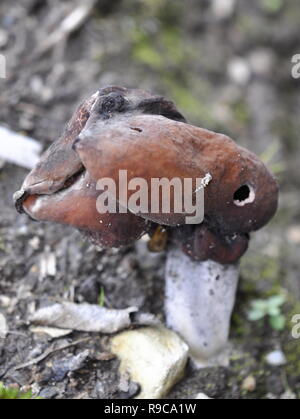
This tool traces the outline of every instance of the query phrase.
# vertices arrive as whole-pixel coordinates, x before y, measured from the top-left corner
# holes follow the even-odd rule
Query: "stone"
[[[52,399],[59,394],[59,392],[58,388],[48,386],[50,387],[46,387],[40,391],[39,396],[40,397],[44,399]]]
[[[141,399],[159,399],[165,397],[174,385],[183,377],[188,357],[188,347],[178,335],[162,326],[157,326],[153,327],[146,327],[121,333],[112,338],[111,343],[111,351],[120,359],[120,375],[128,373],[132,381],[140,385],[141,391],[136,398]]]
[[[275,62],[275,57],[273,52],[271,49],[263,48],[257,48],[249,54],[248,61],[249,59],[249,64],[254,74],[260,76],[267,76],[271,73],[273,68],[274,68]]]
[[[46,335],[53,339],[60,338],[68,335],[72,333],[72,330],[70,329],[63,329],[48,327],[31,327],[30,330],[32,333],[37,334]]]
[[[300,245],[300,226],[298,225],[293,225],[287,229],[286,235],[287,239],[290,243],[298,245],[299,243]]]
[[[211,398],[205,394],[203,393],[198,393],[195,398],[196,399],[203,400],[208,399],[206,400],[210,399],[211,401]]]
[[[240,57],[234,57],[229,63],[227,68],[228,74],[230,78],[235,84],[243,86],[247,85],[250,80],[251,76],[251,71],[250,67],[248,63],[244,58]]]
[[[287,390],[287,391],[283,393],[280,397],[281,400],[293,400],[297,399],[297,395],[290,390]]]
[[[271,366],[276,366],[274,367],[282,366],[286,365],[287,361],[285,356],[283,352],[280,350],[275,350],[267,355],[266,358],[266,362]]]
[[[6,46],[9,40],[9,37],[7,32],[2,29],[0,29],[0,48],[2,48]]]
[[[8,331],[7,323],[6,320],[5,316],[1,313],[0,314],[0,339],[5,339],[7,335]]]
[[[251,392],[255,391],[256,387],[256,381],[255,377],[251,376],[248,376],[243,382],[241,386],[241,389],[247,392]]]
[[[211,5],[212,11],[214,15],[217,19],[226,19],[230,17],[231,17],[234,12],[236,5],[236,0],[211,0]]]
[[[77,371],[83,367],[86,362],[89,355],[89,350],[85,350],[74,356],[66,357],[56,360],[52,366],[51,379],[55,382],[59,382],[63,380],[69,373]]]

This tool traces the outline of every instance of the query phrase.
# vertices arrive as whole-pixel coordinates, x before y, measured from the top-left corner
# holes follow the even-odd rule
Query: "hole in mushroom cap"
[[[250,186],[245,184],[246,185],[242,185],[234,194],[234,198],[233,196],[235,206],[236,205],[242,207],[248,204],[250,204],[254,202],[256,196],[253,187]]]

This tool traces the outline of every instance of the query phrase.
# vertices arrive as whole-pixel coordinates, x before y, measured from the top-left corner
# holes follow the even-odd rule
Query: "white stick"
[[[229,346],[228,341],[230,326],[230,321],[234,305],[239,276],[239,265],[222,265],[213,261],[199,262],[194,262],[179,249],[169,251],[167,258],[166,273],[166,291],[165,308],[167,323],[170,327],[179,333],[189,346],[192,359],[198,368],[221,365],[226,367],[229,363]]]
[[[27,169],[32,169],[38,162],[40,158],[40,154],[42,150],[41,144],[35,140],[21,135],[14,132],[3,127],[0,127],[0,159],[16,164],[23,167]]]
[[[79,4],[75,9],[70,11],[69,15],[64,18],[61,22],[58,28],[53,31],[44,41],[38,48],[37,52],[34,54],[36,59],[40,55],[41,55],[47,52],[56,45],[60,42],[67,38],[70,34],[80,28],[85,22],[91,13],[96,2],[96,0],[86,0],[83,4]]]

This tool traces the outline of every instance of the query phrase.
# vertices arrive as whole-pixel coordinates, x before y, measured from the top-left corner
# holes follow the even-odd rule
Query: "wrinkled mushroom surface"
[[[119,247],[131,244],[148,231],[151,225],[147,220],[137,217],[130,212],[105,213],[99,206],[97,199],[100,193],[96,186],[97,182],[91,176],[84,166],[73,146],[75,141],[83,130],[101,121],[105,124],[105,121],[110,120],[114,115],[119,118],[128,115],[144,113],[151,113],[161,114],[168,118],[184,121],[184,117],[178,112],[173,103],[163,98],[138,89],[127,89],[113,86],[99,90],[80,105],[67,125],[61,137],[53,143],[43,155],[38,165],[26,178],[20,191],[15,194],[15,200],[18,211],[27,213],[33,220],[56,222],[73,226],[80,230],[97,244],[106,247]]]
[[[91,178],[88,172],[85,171],[78,175],[76,182],[69,187],[51,195],[30,195],[25,202],[26,213],[34,219],[41,221],[46,221],[55,222],[72,226],[78,229],[93,242],[98,245],[109,248],[126,246],[137,240],[149,230],[150,223],[143,219],[129,212],[120,214],[121,213],[105,213],[99,208],[100,202],[96,200],[100,192],[96,188],[96,184]]]
[[[241,234],[222,235],[210,229],[204,222],[203,224],[194,226],[185,226],[174,229],[170,232],[173,242],[188,256],[195,261],[202,261],[211,260],[225,265],[233,263],[240,259],[248,249],[249,239],[249,234]]]
[[[213,178],[205,189],[205,214],[212,226],[225,234],[245,233],[257,230],[267,223],[277,210],[277,183],[265,166],[254,154],[238,146],[229,137],[156,115],[141,115],[127,116],[120,118],[116,116],[103,123],[98,121],[80,135],[75,147],[82,162],[94,179],[105,177],[114,179],[118,183],[119,170],[126,170],[128,174],[128,181],[138,177],[146,180],[150,191],[151,179],[158,178],[166,178],[170,180],[177,178],[181,180],[203,178],[209,173]],[[139,215],[159,224],[174,226],[185,224],[187,213],[177,214],[172,211],[168,214],[152,213],[149,205],[148,213]],[[175,196],[171,193],[172,203]],[[151,197],[149,192],[149,204]]]
[[[195,260],[211,259],[223,263],[230,263],[239,259],[247,248],[249,233],[260,228],[270,220],[277,210],[278,184],[265,166],[253,153],[237,145],[228,137],[187,124],[172,102],[143,91],[114,87],[100,90],[80,105],[60,138],[45,152],[36,168],[26,177],[22,189],[15,196],[17,208],[37,220],[53,221],[71,225],[83,231],[104,246],[113,247],[129,244],[158,224],[168,227],[170,240],[178,244],[186,254]],[[110,177],[118,186],[119,172],[127,170],[128,182],[135,178],[143,178],[150,189],[152,179],[192,179],[193,183],[209,174],[211,180],[204,188],[205,222],[197,226],[185,226],[187,213],[177,213],[173,204],[168,213],[152,212],[149,206],[147,212],[134,214],[130,206],[127,214],[100,214],[96,206],[97,198],[101,192],[96,189],[97,180]],[[171,203],[175,203],[174,189],[171,188]],[[118,188],[112,200],[119,201]],[[192,190],[191,198],[194,203],[196,190]],[[128,199],[134,192],[128,190]],[[127,202],[118,202],[123,208]]]

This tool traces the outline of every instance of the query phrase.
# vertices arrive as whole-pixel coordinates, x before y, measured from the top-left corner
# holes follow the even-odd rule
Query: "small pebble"
[[[89,355],[89,350],[85,350],[74,356],[59,359],[54,362],[52,368],[52,374],[51,379],[56,382],[59,382],[63,380],[69,372],[77,371],[82,368],[86,361]]]
[[[0,30],[0,48],[2,48],[6,46],[8,42],[9,39],[8,34],[7,32],[1,29]]]
[[[8,297],[4,295],[0,295],[0,307],[4,308],[8,308],[10,306],[11,302],[11,298]]]
[[[8,331],[8,329],[6,319],[2,313],[0,313],[0,339],[5,339],[7,335]]]
[[[271,366],[282,366],[286,365],[287,361],[286,358],[284,354],[281,350],[275,350],[267,355],[266,358],[266,362]]]
[[[280,399],[283,400],[293,400],[297,399],[297,398],[296,394],[289,390],[288,390],[280,396]]]
[[[240,85],[244,86],[247,85],[250,80],[251,76],[251,70],[249,65],[247,61],[244,59],[240,57],[235,57],[229,62],[227,70],[230,78],[234,83]]]
[[[212,399],[205,394],[203,393],[198,393],[195,398],[196,399],[204,400],[207,399]]]
[[[243,390],[248,392],[252,392],[255,391],[256,387],[256,379],[252,376],[248,376],[243,382],[241,388]]]
[[[21,236],[27,235],[28,233],[28,226],[24,225],[20,227],[19,227],[17,231],[17,234]]]
[[[40,265],[40,280],[42,280],[48,276],[55,277],[56,275],[56,257],[55,253],[51,252],[48,251],[50,250],[46,250],[46,252],[41,256]]]
[[[46,399],[53,399],[58,393],[59,395],[59,390],[55,387],[45,387],[44,390],[43,388],[39,394],[39,397]]]
[[[179,380],[183,378],[188,357],[188,348],[178,335],[162,326],[157,327],[147,327],[123,332],[113,337],[111,341],[111,351],[120,359],[120,375],[129,373],[131,381],[140,385],[141,391],[136,398],[141,399],[158,399],[166,396],[170,390]]]
[[[298,225],[294,225],[287,229],[287,231],[286,235],[289,242],[293,244],[300,244],[300,226]]]
[[[36,236],[34,237],[30,240],[29,239],[28,244],[33,248],[31,249],[38,250],[40,246],[40,241],[39,237]]]
[[[211,5],[212,11],[214,15],[217,19],[225,19],[230,17],[233,13],[235,9],[236,5],[236,0],[211,0]]]
[[[252,70],[254,74],[261,76],[268,76],[274,67],[275,59],[274,54],[272,50],[261,48],[259,48],[250,53],[249,58],[249,63]]]

